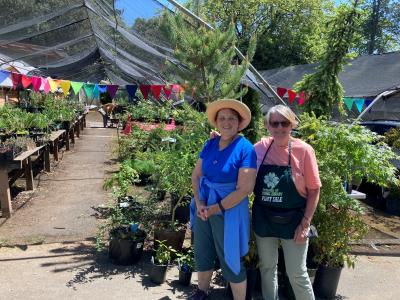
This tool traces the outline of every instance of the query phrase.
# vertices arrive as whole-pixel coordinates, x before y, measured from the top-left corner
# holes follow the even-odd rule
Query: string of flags
[[[15,89],[20,88],[26,89],[30,88],[37,92],[43,91],[46,95],[51,92],[54,93],[61,89],[64,95],[67,96],[71,89],[76,96],[82,88],[85,93],[89,99],[98,99],[101,93],[108,93],[112,100],[115,96],[120,86],[121,85],[109,84],[100,84],[77,82],[68,80],[54,79],[50,77],[45,78],[37,76],[30,76],[4,70],[0,70],[0,87],[6,87]],[[169,85],[124,85],[129,97],[134,98],[138,89],[140,90],[144,98],[148,99],[150,93],[155,99],[159,100],[162,92],[164,92],[165,98],[170,99],[172,94],[178,95],[184,92],[184,88],[177,84],[173,84]]]
[[[292,105],[296,99],[298,100],[297,102],[299,106],[301,106],[305,103],[306,97],[304,91],[302,91],[299,93],[297,93],[291,89],[282,87],[277,87],[277,94],[282,98],[284,97],[287,92],[288,96],[288,99],[290,104]]]
[[[365,104],[365,108],[369,106],[372,102],[374,100],[370,99],[360,98],[356,98],[344,97],[343,100],[344,103],[347,108],[351,111],[353,107],[354,103],[359,113],[361,113]]]

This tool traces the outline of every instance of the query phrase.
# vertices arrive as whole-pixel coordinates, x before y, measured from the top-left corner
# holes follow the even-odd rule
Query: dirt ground
[[[99,221],[96,209],[107,201],[107,192],[102,189],[103,181],[115,167],[111,153],[113,140],[116,136],[116,128],[103,128],[100,114],[92,111],[87,118],[87,127],[70,152],[63,152],[61,161],[53,167],[52,172],[39,174],[35,179],[36,190],[32,192],[19,192],[13,200],[14,213],[11,219],[0,218],[0,299],[174,299],[185,299],[192,291],[194,286],[182,287],[177,283],[178,273],[176,266],[171,266],[167,274],[167,281],[162,285],[154,285],[149,279],[150,254],[146,252],[143,259],[136,266],[119,266],[111,264],[105,252],[97,253],[93,242]],[[400,224],[399,217],[388,216],[367,207],[365,219],[374,227],[365,244],[353,247],[361,254],[354,270],[343,269],[338,290],[338,299],[400,299],[398,284],[400,277],[400,247],[396,244],[385,245],[385,240],[397,240],[400,236]],[[213,291],[211,299],[227,299],[221,278],[216,276],[213,283]],[[23,182],[19,182],[15,190],[16,194],[23,186]],[[196,285],[195,274],[192,281]]]

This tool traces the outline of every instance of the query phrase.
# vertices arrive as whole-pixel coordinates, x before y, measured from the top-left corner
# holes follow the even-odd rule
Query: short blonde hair
[[[295,128],[298,124],[295,113],[287,106],[279,104],[274,106],[269,109],[265,117],[265,125],[268,125],[272,114],[279,114],[285,118],[291,123],[293,128]]]

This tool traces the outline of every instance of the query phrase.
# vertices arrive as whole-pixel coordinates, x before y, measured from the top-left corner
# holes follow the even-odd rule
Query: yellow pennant
[[[61,89],[63,90],[64,96],[68,96],[67,95],[71,87],[71,82],[68,80],[61,80],[60,85]]]
[[[60,83],[59,80],[52,79],[49,77],[48,76],[48,80],[50,87],[52,93],[53,91],[53,93],[57,91],[59,84]]]

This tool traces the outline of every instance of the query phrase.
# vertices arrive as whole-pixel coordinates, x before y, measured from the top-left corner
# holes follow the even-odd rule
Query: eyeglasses
[[[269,123],[271,127],[276,128],[278,128],[280,124],[282,126],[280,127],[286,128],[290,126],[291,124],[291,122],[289,121],[275,121],[271,122],[271,120]]]

